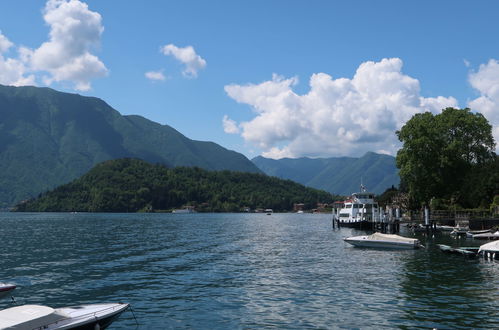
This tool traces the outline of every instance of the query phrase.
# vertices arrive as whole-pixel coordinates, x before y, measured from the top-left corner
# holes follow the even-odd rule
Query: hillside
[[[333,197],[327,192],[305,187],[292,181],[275,178],[261,174],[225,171],[209,171],[198,168],[179,167],[170,169],[158,164],[152,164],[136,159],[120,159],[106,161],[96,166],[81,178],[43,194],[39,198],[17,205],[17,211],[54,212],[68,211],[91,212],[128,212],[166,210],[187,205],[195,206],[198,210],[210,212],[236,212],[248,207],[252,209],[261,208],[271,208],[277,211],[291,211],[294,203],[305,203],[308,208],[315,207],[317,202],[331,202]]]
[[[305,158],[294,159],[286,158],[277,160],[265,158],[260,156],[252,159],[253,163],[265,173],[269,175],[292,180],[307,186],[328,191],[335,194],[348,195],[359,190],[361,179],[364,185],[371,191],[375,193],[380,194],[393,185],[397,186],[400,181],[395,163],[395,158],[388,155],[383,155],[370,152],[359,158],[346,157],[332,158],[321,158],[317,159]]]
[[[0,210],[21,200],[33,197],[42,192],[68,182],[84,174],[95,165],[106,160],[127,157],[138,158],[172,167],[177,166],[196,166],[210,170],[229,170],[260,173],[259,169],[243,155],[226,149],[214,143],[191,140],[169,126],[156,123],[139,116],[123,116],[100,99],[55,91],[48,88],[0,86]]]

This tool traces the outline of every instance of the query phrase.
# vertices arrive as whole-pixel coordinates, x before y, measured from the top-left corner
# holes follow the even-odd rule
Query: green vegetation
[[[170,210],[188,205],[195,206],[197,211],[216,212],[238,212],[247,207],[252,209],[261,208],[271,208],[275,211],[291,211],[294,203],[305,203],[307,208],[315,207],[318,202],[323,203],[331,202],[333,198],[329,193],[306,187],[288,180],[277,179],[260,174],[225,171],[209,171],[198,168],[181,167],[170,169],[158,164],[154,165],[141,160],[130,158],[106,161],[96,166],[81,178],[43,194],[37,198],[18,205],[16,210],[42,212],[50,211],[109,212],[145,212]]]
[[[391,186],[399,184],[398,170],[395,164],[395,158],[391,156],[378,154],[370,152],[359,158],[345,157],[312,159],[308,158],[291,159],[287,158],[276,160],[259,157],[252,159],[253,163],[261,170],[268,175],[274,176],[285,179],[289,179],[308,186],[338,194],[347,195],[358,191],[362,180],[364,185],[372,192],[379,194]]]
[[[23,199],[31,198],[42,192],[78,178],[102,161],[127,157],[136,158],[173,167],[180,166],[195,166],[210,170],[229,170],[258,173],[258,168],[240,153],[228,150],[212,142],[195,141],[187,138],[171,127],[156,123],[139,116],[123,116],[100,99],[60,92],[47,88],[0,86],[0,209],[11,206]]]
[[[423,204],[428,205],[454,207],[458,205],[465,208],[489,207],[495,194],[499,192],[499,158],[494,152],[495,144],[492,134],[492,127],[481,113],[473,113],[468,109],[445,108],[441,114],[435,115],[428,112],[414,115],[397,133],[399,139],[403,144],[396,157],[397,165],[400,169],[401,189],[408,191],[411,208],[416,208]]]

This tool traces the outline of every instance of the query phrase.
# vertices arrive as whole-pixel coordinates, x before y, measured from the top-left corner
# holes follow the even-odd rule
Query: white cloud
[[[199,70],[200,70],[206,67],[206,62],[203,58],[196,54],[195,50],[192,46],[188,46],[183,48],[180,48],[172,44],[169,44],[161,47],[161,52],[165,55],[171,55],[186,66],[183,72],[184,76],[191,78],[196,78]]]
[[[97,13],[89,10],[87,4],[78,0],[48,0],[44,9],[44,19],[50,28],[49,41],[45,42],[37,49],[31,49],[24,47],[18,47],[18,58],[5,58],[1,56],[14,45],[5,36],[0,33],[0,83],[12,85],[35,85],[35,75],[42,79],[45,84],[49,85],[54,82],[71,81],[77,90],[90,90],[92,79],[107,75],[107,69],[97,56],[91,53],[92,49],[99,46],[101,35],[104,29],[101,23],[102,17]]]
[[[166,80],[166,76],[160,71],[150,71],[145,73],[145,77],[153,81],[162,81]]]
[[[366,62],[361,64],[352,79],[344,78],[333,79],[330,75],[323,73],[313,74],[310,79],[310,91],[303,95],[296,94],[292,88],[297,82],[297,78],[285,79],[274,74],[272,80],[258,84],[238,85],[232,84],[225,87],[226,94],[238,102],[250,105],[255,112],[255,117],[250,121],[240,123],[242,137],[247,141],[255,144],[261,148],[264,156],[275,158],[307,156],[360,155],[367,151],[374,151],[394,154],[400,146],[394,132],[416,113],[430,111],[436,113],[447,106],[457,106],[457,100],[451,97],[423,98],[420,94],[419,81],[402,73],[402,62],[399,58],[384,59],[379,62]]]
[[[238,127],[236,122],[233,120],[229,119],[227,115],[226,114],[223,118],[223,124],[224,132],[228,133],[229,134],[236,134],[240,133],[240,131]]]
[[[496,143],[499,142],[499,62],[492,58],[488,63],[480,65],[480,66],[477,72],[472,72],[469,76],[469,81],[472,87],[476,89],[481,95],[477,98],[469,102],[468,106],[473,110],[481,112],[488,120],[493,127],[493,133]],[[499,145],[495,151],[499,152]]]
[[[49,41],[45,42],[38,48],[32,51],[24,50],[23,57],[30,65],[32,70],[45,72],[49,73],[44,78],[44,82],[49,85],[53,82],[69,81],[74,83],[76,90],[87,90],[91,88],[91,79],[106,76],[108,71],[98,57],[92,54],[91,50],[99,46],[101,35],[104,29],[102,25],[102,19],[100,14],[89,10],[86,3],[76,0],[48,0],[44,12],[44,20],[50,27]]]
[[[26,76],[26,68],[23,62],[17,59],[11,58],[6,58],[2,55],[5,53],[13,46],[13,43],[5,36],[0,32],[0,84],[19,86],[24,85],[35,85],[35,79],[33,75]]]
[[[0,54],[2,54],[8,51],[9,48],[13,46],[13,43],[6,37],[2,34],[1,29],[0,31]]]

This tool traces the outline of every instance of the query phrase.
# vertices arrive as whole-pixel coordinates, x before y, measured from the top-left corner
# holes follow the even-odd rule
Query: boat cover
[[[417,239],[408,238],[393,234],[385,234],[377,232],[372,234],[367,237],[370,240],[390,241],[394,242],[409,243],[415,244],[419,240]]]
[[[494,241],[492,242],[491,242],[481,245],[478,252],[479,253],[482,251],[491,252],[496,253],[494,252],[499,252],[499,241]]]
[[[65,315],[57,312],[51,307],[36,305],[24,305],[22,306],[18,306],[6,309],[0,311],[0,329],[8,328],[13,329],[33,329],[65,319]]]

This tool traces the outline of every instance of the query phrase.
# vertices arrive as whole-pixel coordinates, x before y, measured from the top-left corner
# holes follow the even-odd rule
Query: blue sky
[[[269,157],[293,157],[360,156],[367,151],[395,154],[400,146],[394,134],[415,112],[430,111],[437,113],[445,106],[469,107],[484,114],[493,125],[495,138],[499,138],[499,2],[489,1],[194,1],[1,0],[0,5],[0,83],[11,85],[35,85],[102,98],[122,114],[136,114],[173,127],[189,138],[214,142],[252,157],[262,154]]]

